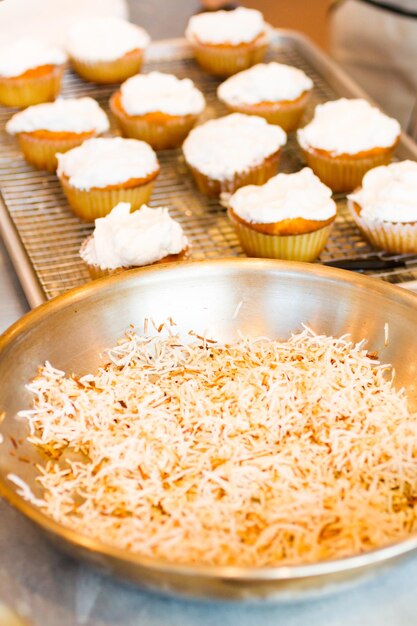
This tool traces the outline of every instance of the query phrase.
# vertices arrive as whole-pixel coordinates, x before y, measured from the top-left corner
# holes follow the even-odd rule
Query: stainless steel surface
[[[0,149],[0,176],[3,201],[0,205],[0,227],[28,299],[32,306],[88,281],[89,277],[78,255],[81,243],[91,231],[91,227],[79,221],[68,207],[55,175],[35,170],[25,162],[21,156],[15,140],[2,131]],[[242,251],[224,210],[215,200],[208,200],[197,192],[179,150],[159,152],[162,168],[152,199],[151,205],[168,205],[174,218],[182,223],[192,243],[192,259],[204,259],[243,255]],[[302,68],[313,78],[315,85],[314,95],[307,115],[307,119],[316,103],[342,96],[365,95],[324,55],[308,40],[293,32],[275,31],[269,54],[269,60],[276,60]],[[203,118],[223,115],[226,111],[215,95],[219,81],[203,73],[192,59],[188,46],[181,40],[154,43],[148,54],[145,71],[157,69],[192,78],[206,95],[208,106]],[[323,260],[362,256],[373,252],[361,236],[347,212],[343,198],[339,198],[339,216],[328,244],[322,256]],[[89,95],[94,97],[107,109],[108,99],[115,87],[93,85],[83,82],[68,71],[62,95],[71,96]],[[293,136],[285,149],[281,167],[285,171],[296,171],[304,164]],[[417,158],[417,148],[411,140],[404,137],[397,151],[398,158]],[[417,276],[407,269],[381,273],[377,274],[393,282],[411,280]],[[0,115],[0,128],[7,121],[12,111],[3,109]]]
[[[28,517],[39,525],[63,548],[109,571],[154,589],[190,596],[235,599],[269,598],[279,600],[304,598],[329,591],[386,568],[417,549],[417,538],[351,558],[303,566],[252,569],[235,567],[186,567],[152,561],[96,542],[56,523],[19,497],[6,475],[11,472],[23,477],[37,494],[34,464],[40,460],[34,448],[25,442],[26,422],[15,418],[17,411],[29,405],[29,397],[23,386],[36,373],[37,365],[49,359],[57,368],[82,374],[99,364],[99,352],[114,342],[131,323],[140,327],[147,316],[159,323],[171,316],[184,336],[192,329],[223,339],[233,339],[238,332],[275,337],[286,337],[306,322],[317,332],[339,335],[350,331],[354,340],[368,338],[370,351],[378,350],[381,360],[393,363],[397,371],[396,384],[406,387],[413,405],[417,407],[417,392],[414,359],[417,348],[417,297],[380,281],[321,266],[259,260],[229,259],[132,271],[87,285],[37,308],[14,325],[0,340],[0,411],[5,410],[6,416],[0,427],[4,440],[0,462],[0,493]],[[389,344],[385,346],[384,322],[389,322]]]

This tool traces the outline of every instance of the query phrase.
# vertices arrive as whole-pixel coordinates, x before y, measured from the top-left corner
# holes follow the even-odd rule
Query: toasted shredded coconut
[[[257,566],[305,563],[360,553],[400,539],[416,531],[417,491],[417,419],[408,409],[404,390],[394,390],[392,369],[367,353],[363,342],[354,345],[346,335],[339,339],[315,334],[307,328],[284,342],[244,337],[229,346],[195,335],[190,345],[164,327],[154,337],[140,336],[132,330],[113,348],[107,351],[108,364],[81,378],[67,376],[47,363],[28,387],[34,395],[34,408],[21,413],[30,423],[30,441],[50,457],[40,469],[41,502],[14,477],[24,498],[31,499],[55,520],[106,543],[144,555],[178,563]]]
[[[387,347],[389,343],[389,324],[387,321],[384,325],[384,346]]]

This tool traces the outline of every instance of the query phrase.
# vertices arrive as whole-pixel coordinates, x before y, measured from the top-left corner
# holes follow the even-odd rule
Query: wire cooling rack
[[[14,111],[3,108],[0,113],[0,180],[2,199],[0,206],[0,224],[5,241],[31,306],[63,293],[88,281],[89,277],[78,254],[81,243],[91,232],[93,226],[82,223],[71,212],[55,175],[36,170],[27,164],[21,156],[15,139],[4,132],[4,125]],[[150,204],[154,206],[169,206],[172,217],[181,223],[192,245],[191,258],[195,260],[244,255],[224,210],[216,200],[208,199],[198,192],[185,164],[180,150],[159,152],[161,169]],[[302,68],[314,80],[314,94],[304,120],[311,116],[314,107],[317,103],[343,96],[365,96],[335,65],[308,40],[297,34],[286,31],[276,31],[267,58]],[[226,114],[226,110],[216,97],[216,89],[220,81],[202,72],[193,60],[189,49],[183,41],[168,41],[154,44],[143,69],[147,72],[155,69],[191,78],[206,96],[207,107],[202,120]],[[346,209],[345,198],[337,199],[339,211],[334,229],[320,260],[352,259],[373,254],[372,249],[362,238]],[[88,96],[95,98],[107,111],[109,98],[116,86],[100,86],[82,81],[67,70],[62,91],[63,97]],[[290,172],[299,170],[304,164],[294,137],[290,137],[280,165],[280,171]],[[378,276],[391,282],[402,282],[416,279],[417,275],[408,269],[391,272],[379,272]],[[397,152],[399,158],[417,158],[417,147],[408,138],[404,138]],[[110,134],[117,134],[116,128],[112,127]]]

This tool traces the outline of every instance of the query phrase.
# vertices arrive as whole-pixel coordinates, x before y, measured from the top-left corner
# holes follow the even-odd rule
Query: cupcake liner
[[[311,262],[315,260],[320,254],[326,245],[333,223],[325,226],[316,231],[304,234],[292,235],[274,235],[264,234],[256,231],[236,219],[229,209],[228,215],[234,227],[241,245],[245,253],[250,257],[271,258],[285,260]]]
[[[80,255],[90,275],[93,280],[107,276],[118,274],[122,272],[141,267],[148,267],[151,265],[183,261],[187,258],[188,249],[185,249],[177,254],[169,255],[153,263],[142,266],[137,266],[121,267],[110,269],[104,269],[99,266],[100,265],[88,263],[83,256],[83,251],[87,246],[93,235],[89,235],[83,243],[80,249]]]
[[[110,61],[99,61],[91,62],[72,57],[70,59],[72,67],[77,74],[86,81],[100,83],[110,83],[121,82],[128,78],[140,72],[143,59],[143,50],[137,49],[127,53],[121,58]]]
[[[224,180],[219,180],[211,178],[202,173],[192,165],[188,164],[198,187],[199,191],[208,196],[220,196],[222,192],[232,193],[239,188],[248,185],[262,185],[273,176],[276,174],[281,151],[278,151],[265,159],[261,164],[254,166],[243,172],[236,173],[232,179]]]
[[[19,133],[17,137],[19,145],[25,159],[34,166],[40,169],[45,169],[52,172],[56,172],[57,164],[56,153],[63,153],[79,145],[84,141],[95,135],[95,132],[85,133],[77,137],[65,139],[42,138],[38,137],[31,133]]]
[[[132,187],[121,187],[110,189],[102,188],[95,188],[88,190],[84,190],[78,189],[70,184],[65,176],[60,176],[59,178],[68,201],[74,213],[84,221],[91,222],[97,218],[106,216],[119,202],[126,202],[131,204],[132,210],[136,210],[148,202],[151,196],[154,182],[154,180]]]
[[[289,101],[272,103],[264,103],[245,105],[232,105],[225,102],[226,107],[232,112],[237,112],[249,115],[256,115],[264,118],[271,124],[279,125],[287,132],[291,132],[297,129],[307,105],[310,97],[310,93],[306,92],[299,98],[293,102]]]
[[[194,40],[191,43],[196,60],[203,69],[209,73],[220,76],[229,76],[246,69],[262,61],[267,50],[267,37],[263,36],[252,43],[233,46],[221,45],[223,46],[207,45],[203,44]]]
[[[365,220],[355,209],[355,203],[348,199],[348,207],[353,219],[364,237],[373,247],[387,251],[387,252],[400,254],[405,253],[417,253],[417,223],[393,223],[376,220]]]
[[[160,150],[176,148],[180,146],[196,122],[198,117],[197,115],[192,115],[174,116],[159,114],[143,116],[130,116],[122,111],[117,105],[118,91],[110,98],[110,108],[117,121],[123,136],[138,139],[146,142],[152,146],[155,150]]]
[[[351,191],[360,185],[363,177],[367,171],[381,165],[386,165],[390,163],[395,146],[389,148],[384,148],[366,157],[355,157],[354,155],[346,157],[334,156],[327,155],[302,147],[302,150],[307,164],[321,180],[335,192],[346,192]]]
[[[53,66],[50,72],[41,76],[15,77],[0,77],[0,104],[5,106],[22,108],[45,102],[54,101],[59,94],[63,72],[63,66]]]

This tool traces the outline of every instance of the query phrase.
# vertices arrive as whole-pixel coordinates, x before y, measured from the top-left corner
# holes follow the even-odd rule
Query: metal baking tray
[[[89,276],[78,255],[81,243],[92,230],[92,226],[83,223],[71,212],[55,175],[32,168],[22,158],[15,139],[4,132],[4,126],[14,110],[2,108],[0,112],[0,230],[28,300],[32,307],[89,281]],[[191,258],[197,260],[244,255],[224,210],[216,200],[208,199],[198,192],[185,164],[180,150],[159,152],[161,169],[150,204],[154,206],[163,205],[170,207],[171,215],[181,223],[192,244]],[[303,69],[314,81],[314,94],[305,118],[310,118],[315,104],[340,97],[368,97],[346,74],[308,39],[293,31],[273,30],[267,59],[286,63]],[[201,121],[225,114],[226,110],[216,97],[216,89],[220,81],[204,73],[193,60],[191,50],[184,40],[168,40],[153,43],[147,52],[144,71],[158,70],[173,73],[180,77],[190,77],[205,94],[208,105]],[[347,212],[344,198],[339,196],[337,200],[339,212],[333,232],[320,260],[354,259],[374,254],[373,250],[363,239]],[[109,98],[116,86],[101,86],[84,82],[67,70],[61,95],[69,97],[89,95],[94,98],[107,110]],[[303,166],[302,156],[292,135],[285,148],[280,170],[288,172],[296,171]],[[417,278],[417,268],[372,273],[383,279],[413,287]],[[417,146],[410,138],[403,136],[396,153],[399,159],[417,159]],[[113,126],[109,134],[118,134]]]

